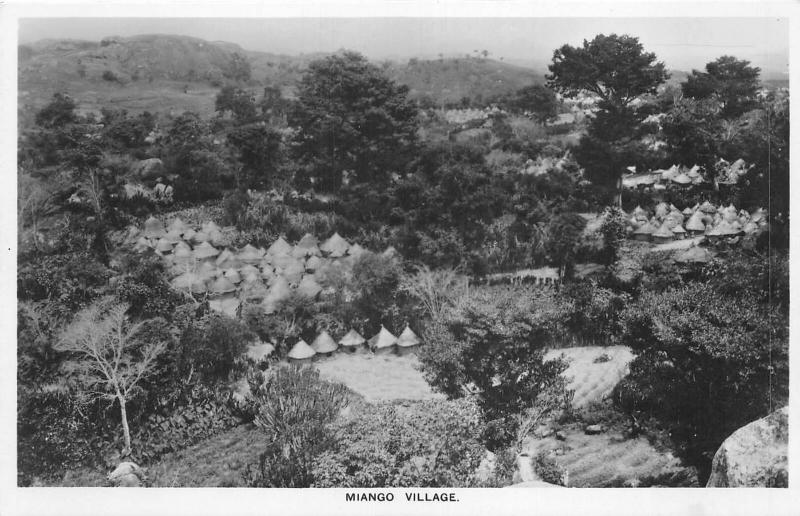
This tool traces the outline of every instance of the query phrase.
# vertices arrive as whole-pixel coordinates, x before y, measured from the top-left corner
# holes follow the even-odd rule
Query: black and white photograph
[[[463,511],[469,487],[507,497],[528,489],[610,488],[619,494],[661,487],[689,494],[713,488],[758,488],[789,493],[790,158],[790,16],[708,14],[664,16],[469,16],[314,16],[238,16],[235,10],[197,18],[177,5],[169,16],[98,16],[76,9],[70,16],[19,16],[11,47],[13,91],[2,96],[14,125],[7,156],[16,170],[15,216],[8,198],[9,253],[7,393],[14,433],[7,465],[21,494],[41,488],[101,488],[107,499],[166,488],[237,488],[269,499],[271,488],[336,488],[335,503],[379,513],[385,506]]]

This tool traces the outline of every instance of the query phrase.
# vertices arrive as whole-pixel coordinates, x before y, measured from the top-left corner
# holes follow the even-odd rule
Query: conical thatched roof
[[[263,301],[264,309],[266,313],[272,313],[277,309],[277,305],[292,294],[287,281],[283,276],[278,276],[273,283]]]
[[[338,347],[337,343],[334,340],[328,333],[327,331],[323,331],[323,332],[319,334],[311,344],[312,349],[317,353],[330,353],[336,351]]]
[[[298,292],[310,298],[314,298],[321,292],[322,288],[316,281],[312,275],[307,275],[302,278],[297,288]]]
[[[709,251],[704,248],[697,246],[693,246],[682,253],[675,258],[675,262],[686,263],[706,263],[710,261],[711,257]]]
[[[420,344],[420,340],[416,334],[412,331],[407,324],[405,328],[397,339],[397,345],[401,347],[408,347],[415,346]]]
[[[366,341],[356,330],[352,329],[339,341],[339,345],[346,347],[355,347],[363,345]]]
[[[674,237],[674,233],[670,229],[667,223],[664,223],[651,235],[656,238],[668,238],[670,239]]]
[[[260,263],[265,253],[262,251],[249,244],[247,244],[242,248],[236,256],[242,262],[248,264],[255,264]]]
[[[207,287],[205,281],[201,277],[197,277],[193,282],[191,286],[191,292],[194,294],[202,294],[207,292]]]
[[[295,246],[291,254],[297,258],[303,258],[314,255],[319,256],[321,253],[318,244],[318,240],[314,236],[307,232]]]
[[[739,233],[731,224],[724,220],[723,220],[713,228],[707,234],[710,236],[730,236],[735,235]]]
[[[204,259],[214,257],[218,255],[221,252],[215,248],[208,242],[203,242],[194,249],[194,253],[196,258],[200,259]]]
[[[708,201],[704,201],[699,207],[698,209],[703,212],[706,213],[712,213],[716,212],[716,208],[710,203]]]
[[[243,280],[238,270],[230,268],[224,271],[224,277],[234,284],[238,284]]]
[[[267,250],[267,254],[272,256],[285,255],[289,255],[292,250],[292,246],[281,237],[279,237]]]
[[[161,221],[152,216],[145,221],[144,232],[145,236],[152,239],[155,238],[160,238],[166,234],[164,227]]]
[[[661,202],[656,206],[655,210],[655,214],[656,218],[660,219],[666,216],[669,212],[669,207],[665,202]]]
[[[195,232],[192,238],[192,242],[199,243],[206,242],[210,240],[209,235],[205,232],[201,231],[197,231],[199,232]]]
[[[206,223],[202,224],[201,229],[202,231],[208,233],[206,234],[210,234],[216,232],[221,232],[222,229],[215,222],[211,221],[207,221]]]
[[[251,275],[255,274],[256,275],[260,274],[260,271],[256,266],[248,264],[243,266],[239,270],[243,277],[247,275]]]
[[[692,183],[692,178],[690,177],[685,173],[681,173],[671,179],[673,180],[672,181],[678,184],[684,185]]]
[[[303,263],[299,261],[294,261],[288,265],[284,268],[282,274],[290,284],[295,285],[299,284],[305,272],[305,267]]]
[[[143,236],[140,236],[137,240],[135,245],[134,246],[134,250],[141,251],[151,248],[152,246],[149,240]]]
[[[262,281],[256,277],[250,276],[245,279],[245,280],[241,287],[241,294],[244,299],[251,300],[256,300],[263,299],[268,295],[269,291]]]
[[[227,269],[232,268],[240,268],[242,264],[233,253],[229,249],[224,249],[218,256],[215,262],[218,267]]]
[[[647,217],[647,213],[641,206],[637,205],[635,209],[633,210],[632,215],[638,218],[641,217]]]
[[[700,232],[705,230],[705,225],[702,219],[702,213],[699,209],[691,216],[686,224],[686,229],[690,231]]]
[[[369,344],[372,349],[381,349],[393,346],[397,343],[397,338],[393,335],[382,325],[379,333],[374,336],[369,340]]]
[[[677,235],[681,235],[686,233],[686,230],[681,226],[683,225],[679,224],[671,228],[672,233],[676,234]]]
[[[332,257],[340,257],[345,255],[350,247],[350,244],[336,232],[327,240],[320,245],[320,250],[326,253]]]
[[[357,243],[355,244],[354,244],[349,248],[348,253],[350,256],[357,257],[369,251],[366,250]]]
[[[175,230],[169,230],[165,235],[163,238],[169,242],[173,244],[177,244],[177,243],[182,241],[181,234],[181,233]]]
[[[682,211],[683,216],[689,217],[693,215],[694,212],[689,206]]]
[[[175,289],[180,290],[190,291],[192,288],[192,286],[198,278],[194,273],[186,272],[174,278],[171,282],[171,284]]]
[[[292,359],[299,360],[307,359],[313,357],[316,353],[312,347],[308,345],[305,341],[301,339],[301,340],[296,343],[289,352],[287,356]]]
[[[644,224],[638,228],[634,231],[634,234],[653,234],[656,230],[652,225],[652,224],[648,222],[648,223]]]
[[[297,262],[297,259],[287,254],[283,254],[279,255],[273,255],[273,265],[277,268],[282,269],[286,268],[292,264]]]
[[[171,252],[173,247],[173,243],[169,242],[165,237],[161,237],[156,244],[156,250],[163,253],[167,252]]]
[[[211,292],[215,294],[223,294],[233,292],[237,289],[235,286],[229,279],[224,276],[220,276],[213,282],[210,288]]]
[[[316,271],[323,263],[321,258],[317,256],[312,256],[308,258],[305,264],[305,269],[310,272]]]
[[[180,234],[183,234],[190,227],[184,223],[179,217],[177,217],[171,221],[167,228],[167,231],[174,231]]]

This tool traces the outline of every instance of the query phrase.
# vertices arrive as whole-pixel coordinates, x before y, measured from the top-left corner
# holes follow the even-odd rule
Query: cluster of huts
[[[655,190],[665,190],[669,184],[681,187],[686,187],[705,183],[704,172],[703,168],[696,164],[691,167],[673,165],[669,168],[637,173],[635,167],[628,167],[628,173],[622,177],[623,186],[630,188],[651,188]],[[714,166],[713,182],[719,185],[735,184],[753,167],[740,158],[731,163],[721,159]]]
[[[327,331],[321,332],[310,345],[301,339],[292,347],[287,356],[289,361],[295,363],[305,363],[323,357],[329,357],[337,351],[347,353],[357,353],[369,350],[376,354],[396,354],[402,356],[414,352],[421,342],[417,335],[407,326],[397,338],[383,326],[377,334],[368,340],[364,339],[356,330],[352,329],[337,342]]]
[[[733,205],[717,207],[706,201],[701,204],[680,210],[673,205],[662,202],[656,205],[653,215],[638,205],[632,212],[628,221],[628,231],[634,240],[653,242],[658,244],[688,237],[704,236],[713,241],[754,234],[764,230],[767,224],[766,212],[760,208],[751,213],[745,210],[737,210]]]
[[[248,244],[239,250],[224,246],[229,239],[220,226],[212,222],[206,222],[196,229],[176,218],[166,226],[152,216],[145,223],[144,229],[129,239],[135,240],[134,248],[139,250],[152,249],[168,262],[172,286],[193,296],[208,299],[212,309],[234,316],[242,302],[260,304],[266,314],[274,313],[279,303],[288,298],[295,291],[314,299],[324,290],[320,282],[322,275],[337,269],[348,275],[356,258],[369,251],[357,244],[351,244],[337,233],[321,243],[312,235],[306,234],[293,246],[281,236],[266,249],[260,249]],[[389,256],[397,255],[391,246],[383,254]]]

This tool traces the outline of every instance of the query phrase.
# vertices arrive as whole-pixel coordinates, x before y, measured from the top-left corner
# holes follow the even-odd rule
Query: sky
[[[788,19],[769,18],[594,18],[251,18],[29,18],[20,20],[19,40],[21,44],[47,38],[99,40],[107,36],[128,36],[140,34],[177,34],[236,43],[246,49],[285,54],[328,52],[345,48],[359,51],[372,59],[407,59],[411,57],[461,56],[486,49],[492,58],[543,68],[550,61],[554,49],[564,44],[576,45],[600,33],[624,33],[639,37],[646,50],[653,52],[671,69],[692,70],[726,53],[749,61],[771,74],[782,74],[788,70],[789,26]]]

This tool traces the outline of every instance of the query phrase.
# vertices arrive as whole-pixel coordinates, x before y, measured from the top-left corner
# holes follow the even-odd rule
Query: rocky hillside
[[[83,111],[99,111],[100,106],[124,108],[134,112],[147,110],[165,113],[192,110],[207,116],[213,112],[214,96],[220,85],[231,80],[242,80],[255,91],[265,84],[280,86],[286,95],[291,96],[294,84],[313,59],[320,58],[322,54],[292,56],[250,51],[232,43],[207,41],[192,37],[169,35],[141,35],[133,37],[108,37],[99,42],[71,40],[45,40],[19,46],[19,110],[21,125],[30,122],[34,112],[48,102],[54,92],[65,91],[75,98]],[[472,57],[424,61],[411,59],[408,63],[382,63],[386,72],[398,82],[408,85],[413,97],[427,97],[437,104],[443,101],[458,101],[465,96],[480,99],[511,91],[543,79],[543,75],[535,70],[491,60]],[[249,66],[249,81],[245,71]]]

